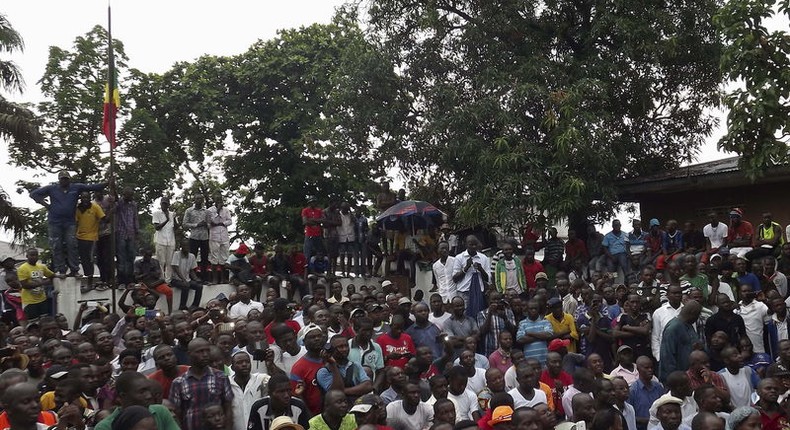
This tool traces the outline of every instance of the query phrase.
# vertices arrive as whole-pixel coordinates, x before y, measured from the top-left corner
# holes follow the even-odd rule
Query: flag
[[[111,85],[108,82],[105,86],[103,112],[103,133],[114,149],[117,144],[115,136],[115,124],[118,108],[120,104],[120,97],[116,82],[112,87],[112,95],[110,89]]]
[[[112,39],[111,26],[111,11],[108,5],[108,78],[105,87],[103,105],[103,132],[113,149],[117,146],[116,135],[116,122],[117,112],[120,105],[120,98],[118,90]]]

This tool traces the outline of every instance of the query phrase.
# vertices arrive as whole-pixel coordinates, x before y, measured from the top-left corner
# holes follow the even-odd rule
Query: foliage
[[[769,165],[790,163],[788,148],[790,141],[790,31],[769,31],[765,23],[773,20],[786,23],[790,16],[790,0],[773,1],[755,0],[730,0],[722,8],[714,20],[720,28],[726,44],[722,55],[721,66],[723,73],[735,88],[724,97],[724,102],[729,110],[727,121],[727,133],[719,142],[720,148],[742,154],[741,164],[748,175],[753,178],[758,175]]]
[[[381,146],[385,157],[392,157],[410,179],[426,184],[441,184],[449,201],[455,201],[458,224],[469,226],[492,220],[518,226],[538,212],[553,220],[581,211],[600,216],[610,214],[616,201],[615,182],[618,178],[651,173],[673,167],[692,156],[716,122],[704,109],[717,104],[719,37],[709,20],[717,9],[717,0],[690,2],[659,0],[644,2],[573,0],[435,0],[420,2],[401,0],[377,0],[368,9],[370,34],[398,67],[401,83],[399,93],[409,98],[409,112],[401,119],[405,131]]]
[[[39,104],[38,110],[43,119],[43,139],[28,145],[10,144],[10,157],[12,162],[20,166],[34,168],[52,173],[64,169],[75,172],[80,181],[106,181],[108,161],[108,154],[101,152],[98,137],[101,133],[103,109],[102,98],[107,78],[107,32],[103,27],[97,26],[85,35],[77,37],[71,50],[54,46],[50,47],[48,60],[43,77],[39,82],[42,91],[47,100]],[[124,70],[127,60],[121,41],[114,40],[118,70]]]

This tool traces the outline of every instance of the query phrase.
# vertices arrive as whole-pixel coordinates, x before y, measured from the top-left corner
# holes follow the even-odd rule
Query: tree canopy
[[[409,96],[409,113],[402,119],[407,132],[383,148],[410,177],[427,184],[442,183],[448,200],[456,202],[459,223],[471,225],[492,220],[521,224],[533,213],[543,213],[553,220],[578,211],[609,215],[616,200],[614,184],[618,178],[649,173],[673,167],[692,156],[716,122],[704,109],[715,105],[718,99],[720,43],[711,18],[718,8],[717,1],[680,2],[661,0],[646,2],[555,0],[467,0],[416,2],[401,0],[376,0],[369,9],[371,35],[398,67],[402,92]]]

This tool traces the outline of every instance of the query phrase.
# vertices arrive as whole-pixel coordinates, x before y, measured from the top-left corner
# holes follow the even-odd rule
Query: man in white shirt
[[[159,261],[164,278],[168,282],[170,282],[172,271],[171,264],[176,245],[174,228],[178,222],[174,212],[170,211],[170,201],[168,197],[162,197],[160,201],[160,210],[153,211],[152,218],[152,223],[155,229],[154,237],[156,258]]]
[[[453,366],[448,373],[448,389],[447,398],[456,404],[456,422],[463,420],[471,420],[476,421],[480,419],[481,415],[476,394],[466,388],[468,379],[465,369],[461,366]]]
[[[456,257],[453,268],[453,281],[456,285],[457,291],[464,300],[466,307],[466,314],[474,318],[483,308],[484,299],[483,294],[485,284],[489,282],[490,278],[490,262],[488,257],[478,251],[480,247],[480,243],[477,237],[471,235],[466,238],[467,249]],[[477,297],[479,301],[474,299],[472,297]]]
[[[234,320],[239,317],[243,317],[246,318],[249,311],[255,309],[262,313],[263,309],[263,304],[251,299],[251,292],[250,287],[245,284],[240,284],[237,288],[237,296],[238,302],[230,307],[228,315],[231,320]]]
[[[728,226],[717,219],[717,214],[714,212],[710,212],[708,216],[710,223],[703,227],[703,234],[706,239],[706,253],[709,257],[713,254],[719,253],[720,248],[725,245],[728,232]]]
[[[340,210],[339,214],[340,224],[337,229],[339,244],[340,269],[344,277],[348,277],[356,255],[356,237],[354,229],[356,219],[354,215],[350,210],[350,206],[346,201],[340,204]]]
[[[541,390],[536,390],[537,380],[535,369],[529,363],[523,362],[517,366],[516,370],[517,374],[518,386],[508,392],[514,400],[514,408],[527,407],[531,407],[540,403],[547,403],[547,399],[545,393]]]
[[[402,400],[397,400],[390,403],[386,406],[387,416],[387,425],[393,428],[398,428],[418,430],[425,430],[430,428],[433,417],[433,408],[420,400],[420,389],[415,383],[407,383],[403,391],[404,396]]]
[[[272,350],[274,355],[273,362],[275,366],[287,373],[300,358],[305,355],[307,351],[305,347],[298,345],[294,329],[286,324],[279,324],[271,328],[271,335],[275,338],[275,343],[270,345],[270,349]]]
[[[723,349],[721,353],[725,368],[719,371],[727,386],[732,404],[736,408],[744,406],[750,406],[752,402],[751,394],[756,388],[759,381],[759,376],[748,366],[743,366],[742,358],[740,353],[736,348],[728,346]]]
[[[743,318],[746,329],[747,336],[751,341],[753,345],[753,353],[765,353],[765,348],[763,340],[764,324],[770,320],[769,311],[768,307],[763,303],[754,299],[755,295],[751,286],[747,284],[739,285],[739,291],[741,299],[739,303],[739,308],[734,312]]]
[[[449,303],[457,293],[455,284],[452,279],[455,262],[455,257],[449,256],[449,244],[446,242],[439,242],[438,247],[439,259],[433,263],[432,267],[434,278],[434,286],[438,291],[442,298],[443,303]]]
[[[249,417],[252,406],[257,400],[262,398],[268,382],[271,376],[265,373],[251,373],[251,362],[250,357],[245,351],[238,351],[232,355],[232,363],[231,368],[234,374],[229,378],[233,397],[232,408],[234,417],[233,422],[233,430],[246,430]]]
[[[682,298],[682,288],[678,285],[670,285],[667,291],[667,299],[669,300],[653,312],[653,327],[651,335],[651,349],[657,362],[660,360],[660,350],[663,331],[669,321],[678,316],[683,306],[681,302]]]

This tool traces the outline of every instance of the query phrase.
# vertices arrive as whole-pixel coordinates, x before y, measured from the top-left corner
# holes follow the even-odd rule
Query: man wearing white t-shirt
[[[739,286],[740,299],[739,306],[735,313],[739,315],[743,318],[746,330],[747,337],[751,340],[754,353],[765,353],[764,340],[763,342],[764,324],[770,320],[769,311],[768,307],[763,303],[754,299],[755,295],[750,285],[746,284]]]
[[[728,226],[718,220],[715,212],[710,212],[708,216],[710,223],[703,227],[703,234],[706,239],[706,253],[708,257],[719,252],[720,248],[725,245],[728,232]]]
[[[448,373],[448,389],[447,398],[456,404],[456,421],[467,420],[478,421],[481,416],[476,394],[466,388],[468,380],[465,369],[461,366],[453,366]]]
[[[174,212],[170,211],[170,201],[168,197],[162,197],[160,201],[160,210],[154,211],[152,215],[152,223],[155,229],[154,237],[156,258],[159,261],[164,279],[169,283],[172,273],[172,258],[175,251],[176,243],[174,229],[178,222]]]
[[[547,403],[547,399],[545,393],[541,390],[534,390],[537,383],[537,376],[534,368],[525,362],[523,362],[516,367],[518,386],[507,393],[512,396],[514,403],[514,408],[531,407],[540,403]]]
[[[249,311],[255,309],[262,313],[263,309],[263,303],[251,300],[251,292],[250,287],[245,284],[240,284],[237,288],[237,296],[238,302],[229,308],[228,316],[232,321],[239,317],[247,317]]]
[[[387,418],[387,425],[394,428],[399,428],[419,430],[424,430],[430,428],[433,417],[433,408],[420,400],[420,388],[415,384],[411,383],[407,383],[403,391],[404,396],[403,400],[397,400],[390,403],[386,406]]]

